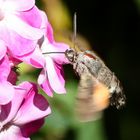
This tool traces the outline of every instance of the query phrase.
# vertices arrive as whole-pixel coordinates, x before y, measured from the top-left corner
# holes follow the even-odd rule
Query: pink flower
[[[11,83],[7,81],[9,73],[10,73],[10,63],[7,56],[4,54],[6,54],[6,50],[4,46],[4,44],[1,40],[0,42],[0,105],[2,105],[6,104],[10,101],[11,101],[14,95],[14,89]]]
[[[40,86],[49,96],[53,96],[53,91],[55,91],[57,93],[64,93],[66,92],[65,87],[65,82],[64,78],[62,65],[68,63],[69,63],[67,59],[66,58],[64,53],[59,54],[59,53],[52,54],[50,53],[51,54],[46,54],[44,55],[46,60],[46,65],[39,75],[38,82]],[[46,18],[47,31],[46,29],[46,31],[44,41],[41,47],[42,53],[51,52],[65,52],[69,47],[69,46],[63,43],[56,43],[53,37],[53,30],[50,24]]]
[[[43,32],[40,28],[42,21],[40,14],[40,10],[36,7],[35,6],[35,1],[33,0],[27,1],[29,0],[0,0],[0,40],[3,40],[8,48],[9,52],[14,56],[16,57],[25,55],[33,51],[34,50],[39,39],[43,36]]]
[[[12,61],[14,59],[13,63],[18,60],[20,60],[27,63],[28,64],[29,64],[36,68],[44,68],[45,64],[45,60],[44,56],[43,56],[41,51],[38,45],[36,45],[36,47],[32,52],[27,54],[28,55],[18,56],[16,61],[15,58],[12,58]]]
[[[42,13],[35,5],[35,1],[33,0],[27,1],[29,0],[0,0],[0,40],[2,40],[7,48],[3,48],[7,53],[9,57],[13,62],[14,63],[18,62],[19,63],[23,61],[37,68],[43,68],[45,64],[45,60],[39,48],[38,43],[39,39],[43,37],[44,33],[44,25],[42,17]]]
[[[38,79],[38,82],[44,91],[48,93],[48,95],[52,96],[52,92],[54,91],[58,93],[64,93],[66,92],[65,87],[65,81],[63,77],[63,70],[62,65],[66,63],[69,63],[67,59],[66,58],[64,53],[60,54],[52,54],[44,55],[43,57],[42,53],[55,51],[58,52],[65,52],[69,47],[69,46],[63,43],[59,43],[55,42],[53,35],[53,30],[44,12],[39,10],[34,4],[34,0],[26,1],[28,0],[0,0],[0,38],[4,43],[2,50],[7,55],[10,62],[10,65],[14,66],[19,63],[21,62],[25,62],[37,68],[43,68],[43,69]],[[4,57],[2,53],[0,53],[0,57]],[[9,79],[12,83],[16,82]],[[54,82],[55,79],[55,84]]]
[[[14,87],[16,92],[15,93],[13,98],[12,101],[4,105],[1,105],[0,112],[0,139],[5,140],[11,140],[11,138],[15,140],[23,139],[27,139],[29,140],[29,137],[31,133],[35,132],[42,126],[44,117],[45,117],[51,113],[50,107],[49,107],[48,103],[42,95],[37,93],[37,88],[35,84],[27,83],[29,82],[25,82],[17,86]]]
[[[0,61],[6,54],[7,48],[6,50],[5,44],[1,39],[0,42]]]

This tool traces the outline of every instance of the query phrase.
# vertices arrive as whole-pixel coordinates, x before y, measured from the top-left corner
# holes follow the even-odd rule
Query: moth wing
[[[115,94],[114,92],[110,99],[110,103],[111,105],[117,107],[115,108],[120,109],[125,106],[126,102],[126,97],[124,93],[123,94],[123,90],[121,86],[119,87],[117,87]]]
[[[76,100],[76,108],[75,108],[77,119],[83,122],[91,121],[99,119],[101,116],[103,108],[104,110],[109,104],[109,92],[107,88],[96,80],[91,74],[89,74],[85,73],[81,75],[79,84],[78,88],[78,92]]]

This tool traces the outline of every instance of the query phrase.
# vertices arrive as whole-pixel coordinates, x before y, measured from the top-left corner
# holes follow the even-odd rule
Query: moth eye
[[[70,62],[74,62],[75,60],[76,53],[72,50],[66,50],[65,54],[67,58]]]

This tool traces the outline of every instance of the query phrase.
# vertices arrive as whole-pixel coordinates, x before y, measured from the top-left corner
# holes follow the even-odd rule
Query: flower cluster
[[[25,139],[29,139],[30,134],[37,131],[41,127],[43,123],[44,117],[48,116],[52,112],[47,101],[42,95],[38,93],[38,84],[49,96],[53,96],[53,90],[57,93],[65,93],[65,82],[62,74],[63,72],[62,65],[68,62],[64,54],[43,55],[43,53],[57,51],[65,51],[69,46],[63,43],[58,43],[54,41],[53,34],[53,30],[47,18],[46,14],[35,6],[35,0],[0,0],[0,139],[4,140],[15,139],[13,140]],[[31,83],[27,81],[23,82],[18,85],[16,84],[18,75],[16,71],[16,67],[23,62],[29,64],[36,68],[42,69],[38,79],[37,83]]]

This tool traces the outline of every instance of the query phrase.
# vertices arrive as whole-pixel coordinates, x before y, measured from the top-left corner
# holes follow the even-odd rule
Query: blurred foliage
[[[61,0],[42,0],[43,6],[43,8],[46,12],[48,16],[48,18],[52,25],[54,30],[57,31],[70,29],[71,27],[71,18],[69,12],[67,8]]]
[[[122,110],[118,111],[111,107],[104,111],[104,115],[102,119],[94,122],[84,123],[78,122],[75,118],[74,111],[75,97],[77,89],[78,80],[72,70],[72,66],[64,66],[65,74],[67,94],[63,95],[54,94],[54,98],[50,98],[45,95],[49,102],[52,108],[52,114],[46,118],[45,124],[41,130],[37,133],[32,136],[33,140],[104,140],[140,140],[140,112],[139,108],[140,104],[139,99],[140,99],[139,88],[139,81],[140,77],[139,73],[140,69],[139,62],[139,37],[140,29],[139,31],[140,19],[139,15],[140,5],[140,0],[130,1],[125,0],[109,1],[102,1],[94,0],[84,1],[76,0],[78,1],[64,0],[36,0],[37,6],[38,4],[41,9],[45,9],[46,12],[50,21],[53,26],[55,38],[58,41],[63,41],[73,46],[71,43],[70,38],[72,35],[72,17],[74,12],[76,11],[78,15],[78,26],[79,32],[83,35],[79,46],[85,49],[93,48],[106,62],[109,67],[118,75],[122,82],[124,87],[125,93],[127,97],[127,102],[126,107]],[[35,71],[27,66],[22,66],[21,71],[23,71],[23,75],[20,80],[25,80],[36,81],[35,77],[39,74],[39,71]],[[85,35],[90,42],[90,43],[85,39]],[[85,44],[82,43],[84,39]]]

